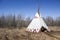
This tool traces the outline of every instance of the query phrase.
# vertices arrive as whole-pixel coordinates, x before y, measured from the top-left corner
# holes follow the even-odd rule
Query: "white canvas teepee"
[[[37,32],[38,33],[41,29],[43,27],[47,29],[49,32],[50,30],[42,18],[41,15],[40,16],[38,11],[35,16],[31,22],[28,26],[26,30],[26,31],[31,32]]]

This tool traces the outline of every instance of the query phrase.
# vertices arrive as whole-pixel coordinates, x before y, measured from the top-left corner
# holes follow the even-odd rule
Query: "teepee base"
[[[35,33],[44,32],[51,32],[43,27],[39,30],[35,29],[29,29],[25,31],[27,32],[31,32]]]

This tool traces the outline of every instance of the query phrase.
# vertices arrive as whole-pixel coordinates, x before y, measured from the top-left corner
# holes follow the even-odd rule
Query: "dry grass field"
[[[35,33],[31,33],[25,32],[25,29],[27,28],[23,28],[19,29],[18,28],[12,29],[4,28],[0,28],[0,40],[60,40],[60,27],[54,26],[56,27],[53,26],[48,27],[52,30],[54,31],[50,32],[45,32]]]

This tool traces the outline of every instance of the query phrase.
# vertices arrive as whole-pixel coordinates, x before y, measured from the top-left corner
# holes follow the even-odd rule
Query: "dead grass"
[[[53,32],[47,33],[39,32],[41,33],[31,33],[25,32],[25,30],[26,28],[22,27],[24,28],[18,29],[19,28],[14,29],[2,28],[0,28],[0,40],[60,40],[60,27],[56,27],[55,25],[55,27],[51,26],[52,27],[48,27],[52,30],[53,30]]]

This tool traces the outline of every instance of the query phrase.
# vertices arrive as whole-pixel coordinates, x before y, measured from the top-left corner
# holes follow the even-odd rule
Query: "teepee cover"
[[[33,32],[39,32],[41,30],[42,26],[48,30],[49,32],[50,30],[49,31],[48,27],[42,18],[41,15],[39,15],[38,11],[35,16],[31,22],[28,26],[26,30],[26,31]]]

